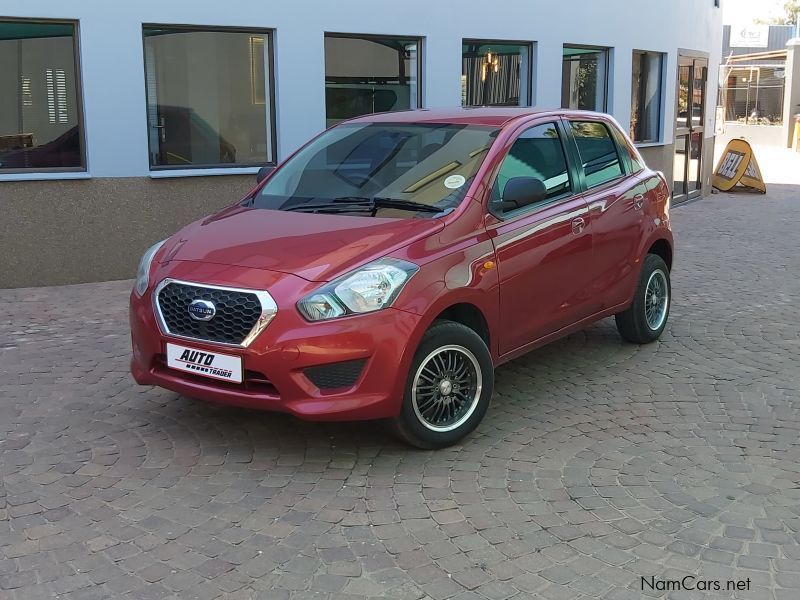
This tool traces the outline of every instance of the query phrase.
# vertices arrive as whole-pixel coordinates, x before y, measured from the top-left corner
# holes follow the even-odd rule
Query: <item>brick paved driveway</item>
[[[499,369],[494,403],[482,427],[461,447],[425,453],[402,447],[370,424],[328,425],[302,423],[285,416],[214,407],[161,390],[136,387],[127,372],[126,298],[130,282],[0,292],[0,598],[373,598],[410,599],[641,598],[641,576],[751,580],[742,598],[800,599],[800,342],[800,260],[800,188],[774,187],[769,198],[717,195],[674,211],[678,250],[674,278],[675,305],[662,342],[645,347],[622,344],[610,319]],[[732,598],[732,591],[705,596],[671,592],[668,598]]]

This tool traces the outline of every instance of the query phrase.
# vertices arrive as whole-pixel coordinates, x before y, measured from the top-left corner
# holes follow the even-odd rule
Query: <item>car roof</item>
[[[500,127],[511,120],[540,113],[551,112],[546,110],[533,107],[456,107],[448,108],[424,109],[370,114],[355,118],[347,122],[364,123],[368,122],[417,123],[442,123],[483,125]]]
[[[561,109],[553,109],[534,107],[514,107],[503,106],[499,107],[463,107],[424,109],[378,113],[370,114],[351,119],[345,122],[352,123],[444,123],[467,125],[481,125],[497,127],[502,127],[512,121],[536,115],[551,115],[578,116],[583,115],[606,116],[596,112]]]

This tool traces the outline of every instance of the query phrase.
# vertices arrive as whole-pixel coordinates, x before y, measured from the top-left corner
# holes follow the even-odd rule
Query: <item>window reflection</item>
[[[566,108],[599,111],[603,113],[606,109],[607,76],[608,64],[608,49],[602,48],[588,48],[564,46],[563,51],[562,74],[562,107]]]
[[[505,187],[509,180],[519,177],[532,177],[542,181],[547,191],[546,199],[556,198],[570,191],[571,187],[568,167],[560,135],[555,124],[549,123],[535,126],[523,132],[515,142],[504,159],[496,179],[492,192],[492,202],[502,202]]]
[[[462,44],[462,106],[528,106],[530,102],[530,56],[531,46],[527,44],[516,44],[498,41],[476,41],[468,40]]]
[[[703,118],[706,82],[707,76],[707,66],[696,65],[693,71],[694,75],[693,90],[693,100],[692,123],[694,127],[701,126]]]
[[[345,119],[371,113],[404,110],[419,108],[418,72],[419,40],[381,37],[325,35],[325,48],[326,119],[328,127]]]
[[[684,127],[688,127],[689,101],[689,85],[690,75],[692,68],[690,65],[680,65],[678,75],[679,85],[677,107],[677,125],[679,128]]]
[[[259,165],[272,161],[271,122],[268,89],[268,35],[264,33],[223,30],[192,30],[154,26],[144,28],[148,126],[151,167],[203,167],[219,165]]]
[[[84,164],[82,147],[83,133],[78,98],[74,24],[30,21],[0,21],[0,107],[0,170],[79,170]]]
[[[606,125],[598,122],[583,122],[575,121],[570,123],[581,160],[587,187],[595,187],[622,176],[623,172],[616,146]]]
[[[632,140],[636,142],[653,142],[658,141],[660,134],[662,95],[662,73],[663,55],[659,53],[634,51],[633,55],[632,84],[632,103],[630,132]]]

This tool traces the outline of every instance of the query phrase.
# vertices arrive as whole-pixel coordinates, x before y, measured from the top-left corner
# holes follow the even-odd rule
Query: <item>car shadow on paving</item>
[[[535,599],[681,597],[643,588],[642,577],[666,581],[690,575],[722,582],[723,590],[706,598],[762,597],[780,600],[800,597],[800,373],[799,264],[796,258],[799,187],[770,185],[767,197],[721,194],[673,210],[676,247],[673,314],[661,342],[641,347],[621,342],[611,318],[496,369],[496,393],[485,421],[461,445],[435,452],[413,450],[392,439],[377,423],[305,423],[289,416],[210,405],[160,389],[135,386],[128,372],[127,297],[130,281],[22,290],[0,290],[0,306],[11,317],[0,319],[0,598],[332,598]],[[749,591],[726,592],[727,580],[748,581]]]

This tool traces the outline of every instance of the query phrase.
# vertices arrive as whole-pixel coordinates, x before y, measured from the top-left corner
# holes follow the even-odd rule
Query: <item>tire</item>
[[[627,310],[616,315],[615,318],[618,331],[623,339],[632,343],[643,344],[654,342],[661,336],[667,324],[671,303],[671,286],[669,269],[661,257],[653,254],[648,254],[643,263],[633,302]]]
[[[491,355],[485,342],[475,331],[461,324],[450,321],[437,321],[425,333],[416,352],[408,375],[400,414],[390,422],[395,434],[410,445],[423,449],[434,449],[452,445],[474,430],[486,413],[493,393],[494,375]]]

